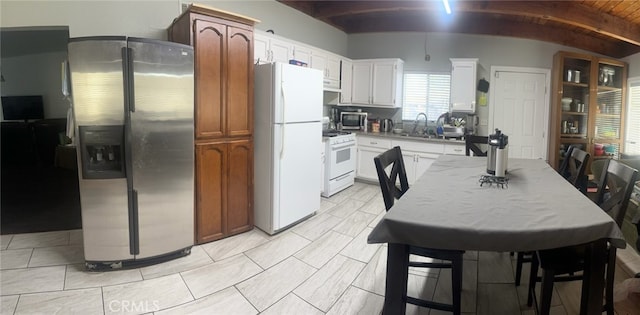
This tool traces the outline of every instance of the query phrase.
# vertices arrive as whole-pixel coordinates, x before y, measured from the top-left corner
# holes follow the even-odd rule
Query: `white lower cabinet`
[[[377,172],[373,161],[374,157],[396,146],[400,146],[402,153],[408,180],[410,185],[416,182],[439,156],[444,154],[449,155],[465,155],[465,147],[463,143],[446,143],[426,142],[422,140],[413,141],[409,140],[386,139],[381,137],[358,136],[357,139],[358,154],[356,175],[358,179],[373,181],[378,181]]]
[[[444,150],[444,154],[449,155],[465,155],[465,144],[445,144]]]
[[[424,173],[437,158],[444,153],[444,145],[437,143],[429,143],[418,141],[408,141],[394,140],[392,142],[392,146],[400,146],[403,155],[403,159],[407,173],[407,178],[410,185],[420,178]]]
[[[384,139],[376,137],[357,136],[357,157],[356,178],[377,182],[378,178],[374,162],[374,158],[381,153],[385,152],[391,148],[391,141],[388,139]]]

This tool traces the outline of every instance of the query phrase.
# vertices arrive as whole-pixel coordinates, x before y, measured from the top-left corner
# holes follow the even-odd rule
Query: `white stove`
[[[356,139],[355,134],[345,131],[323,131],[323,137],[325,141],[325,150],[324,187],[322,196],[329,197],[334,194],[353,185],[355,178],[356,156]]]

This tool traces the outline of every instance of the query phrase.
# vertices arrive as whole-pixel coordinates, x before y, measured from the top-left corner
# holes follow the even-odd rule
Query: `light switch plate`
[[[480,121],[479,125],[483,126],[487,126],[488,124],[488,120],[485,118],[481,118]]]

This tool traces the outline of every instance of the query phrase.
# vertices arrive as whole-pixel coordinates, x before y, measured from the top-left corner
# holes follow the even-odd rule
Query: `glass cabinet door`
[[[559,132],[560,134],[558,164],[559,165],[565,157],[566,151],[570,145],[588,151],[589,121],[590,106],[589,97],[589,93],[591,66],[592,62],[591,59],[585,59],[565,57],[562,64],[562,76],[560,92],[560,99],[558,103],[561,107]]]
[[[619,158],[619,154],[621,149],[622,138],[623,94],[623,77],[625,74],[624,68],[619,66],[603,63],[598,63],[597,90],[595,117],[595,122],[593,132],[593,159],[606,158]]]
[[[623,151],[626,107],[625,103],[628,66],[622,61],[573,52],[559,51],[554,56],[554,61],[552,83],[552,105],[550,113],[549,165],[557,169],[561,166],[570,145],[579,148],[590,154],[590,161],[601,159],[619,159],[619,153]],[[590,166],[587,166],[587,172],[590,173]]]

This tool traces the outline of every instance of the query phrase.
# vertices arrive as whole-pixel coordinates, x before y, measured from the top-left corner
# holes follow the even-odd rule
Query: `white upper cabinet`
[[[270,45],[269,41],[270,39],[266,36],[254,32],[254,63],[264,64],[265,63],[269,63],[270,49],[269,45]]]
[[[352,66],[353,74],[352,81],[352,102],[358,104],[371,104],[371,89],[372,67],[372,63],[368,61],[358,61],[354,60]]]
[[[472,58],[466,58],[462,59],[450,59],[452,64],[451,85],[450,95],[451,99],[451,111],[460,112],[475,112],[476,102],[477,65],[478,63],[478,59]]]
[[[400,107],[402,102],[402,87],[403,61],[399,59],[369,59],[365,60],[353,60],[352,95],[352,103],[370,106],[381,107]]]
[[[267,63],[278,62],[288,63],[293,57],[293,46],[291,43],[257,32],[254,35],[254,62],[261,64]]]
[[[271,52],[271,62],[277,62],[288,63],[293,57],[293,46],[288,42],[273,38],[270,42]]]
[[[303,62],[310,66],[311,62],[312,48],[307,46],[298,44],[294,44],[293,47],[293,58],[294,60]]]
[[[340,103],[345,104],[352,104],[352,80],[353,74],[352,76],[353,71],[352,62],[350,59],[342,58],[341,60],[340,87],[341,91],[340,96]]]
[[[323,71],[323,81],[325,89],[326,90],[340,91],[340,82],[341,62],[340,64],[341,57],[323,50],[317,49],[313,49],[311,56],[311,67],[319,70]]]

